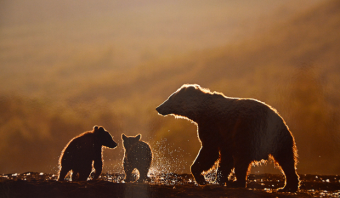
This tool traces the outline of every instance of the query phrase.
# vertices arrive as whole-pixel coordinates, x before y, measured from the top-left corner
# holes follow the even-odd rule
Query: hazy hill
[[[120,1],[101,0],[69,1],[54,1],[34,0],[29,2],[13,1],[0,1],[0,58],[1,70],[0,77],[8,86],[0,86],[0,92],[14,91],[20,94],[42,96],[54,94],[48,90],[58,90],[58,96],[52,96],[67,98],[71,92],[78,92],[80,87],[90,86],[85,79],[97,82],[96,76],[111,78],[118,70],[134,67],[161,58],[171,59],[176,56],[195,51],[223,46],[227,43],[231,43],[242,40],[260,29],[268,29],[273,21],[282,21],[302,9],[306,9],[320,0],[302,0],[298,2],[290,0],[284,2],[263,0],[256,1],[242,0],[235,2],[219,0],[214,0],[209,2],[192,0],[184,2],[179,0],[171,1],[140,1],[136,0]]]
[[[176,80],[180,85],[183,81],[190,82],[196,82],[208,86],[214,86],[214,84],[219,84],[219,80],[232,82],[235,78],[239,79],[249,75],[247,80],[252,80],[251,78],[270,81],[277,80],[277,75],[285,75],[282,71],[288,72],[286,84],[292,79],[288,77],[293,75],[301,68],[311,68],[316,75],[324,76],[326,74],[338,74],[339,66],[339,59],[337,56],[340,47],[339,26],[340,20],[339,1],[330,1],[320,6],[303,13],[286,22],[279,24],[269,31],[246,40],[246,41],[212,50],[206,50],[183,57],[173,61],[165,59],[141,66],[137,70],[129,71],[126,75],[131,80],[126,83],[123,79],[117,88],[109,83],[105,84],[108,93],[110,94],[109,90],[134,89],[138,92],[144,92],[149,89],[156,90],[152,84],[159,86],[161,82],[168,82],[158,89],[164,90],[170,83],[176,85]],[[135,94],[136,92],[123,91],[127,94]],[[223,90],[228,91],[225,86],[231,86],[225,83]],[[119,95],[113,94],[112,97],[122,97]],[[262,73],[265,78],[257,77]],[[332,75],[324,77],[331,78]],[[136,89],[137,85],[141,89]],[[329,81],[330,84],[335,81]],[[155,94],[160,93],[157,90]]]
[[[128,135],[143,134],[143,139],[151,143],[157,157],[154,166],[165,171],[187,172],[199,149],[195,126],[188,121],[158,116],[154,109],[184,83],[197,83],[214,91],[219,91],[228,96],[257,98],[275,107],[286,120],[297,140],[300,156],[299,171],[303,173],[340,174],[340,160],[338,155],[340,138],[339,113],[340,59],[338,55],[340,46],[340,3],[336,0],[324,2],[302,12],[296,13],[292,10],[277,12],[290,18],[279,16],[276,23],[259,23],[260,30],[247,25],[242,28],[242,38],[237,38],[238,31],[226,35],[226,40],[208,40],[213,37],[224,38],[219,34],[229,31],[223,25],[226,21],[216,21],[206,29],[199,24],[203,19],[216,12],[213,8],[221,6],[219,0],[200,15],[194,15],[198,11],[202,11],[205,4],[200,1],[197,6],[185,5],[177,14],[154,18],[152,14],[159,14],[167,8],[176,9],[179,2],[172,4],[154,4],[148,1],[145,5],[133,4],[118,4],[128,9],[119,10],[112,16],[109,11],[89,14],[93,19],[84,21],[71,17],[72,11],[66,13],[66,17],[61,19],[51,11],[47,16],[55,18],[57,22],[32,25],[13,18],[19,25],[6,24],[1,26],[0,48],[1,74],[1,107],[0,132],[2,139],[0,169],[6,172],[19,170],[56,172],[58,155],[69,139],[83,131],[91,129],[94,124],[102,125],[110,131],[119,143],[122,131]],[[122,157],[122,147],[112,150],[105,150],[105,171],[120,170],[119,163]],[[159,34],[149,34],[157,29],[169,19],[169,28]],[[183,27],[200,32],[204,30],[205,34],[185,33]],[[112,18],[120,16],[114,30],[105,28],[116,21]],[[225,19],[229,16],[223,12],[224,4],[216,13],[222,14]],[[143,49],[141,54],[130,52],[131,46],[138,50]],[[168,43],[175,43],[174,48],[162,48]],[[198,22],[192,24],[190,19],[198,17]],[[170,37],[156,37],[168,32]],[[187,43],[182,51],[177,47]],[[141,27],[130,24],[135,20]],[[267,1],[263,1],[258,7],[266,5]],[[132,15],[136,10],[140,12],[138,16]],[[266,19],[265,14],[262,19],[270,21],[277,18]],[[128,26],[123,32],[115,31]],[[136,30],[145,30],[144,35]],[[179,20],[182,13],[185,20]],[[57,20],[67,20],[65,24]],[[82,6],[92,7],[91,3]],[[236,8],[242,8],[241,2]],[[143,29],[144,25],[152,29]],[[256,5],[250,4],[249,9]],[[235,41],[229,42],[229,37]]]
[[[340,2],[334,0],[325,2],[319,6],[304,12],[288,21],[279,24],[267,32],[253,37],[243,42],[212,50],[206,50],[170,61],[166,59],[147,64],[125,74],[121,74],[117,79],[121,79],[117,85],[111,85],[109,78],[104,85],[95,86],[85,93],[92,93],[92,96],[84,95],[77,96],[77,101],[84,97],[90,100],[100,95],[112,101],[119,101],[117,111],[124,105],[123,116],[126,108],[134,110],[138,113],[129,116],[137,118],[143,112],[157,114],[153,109],[184,83],[197,83],[212,90],[220,91],[228,96],[247,97],[257,98],[270,104],[277,108],[287,122],[296,137],[300,155],[300,171],[306,173],[311,172],[338,173],[340,169],[338,151],[340,147],[339,119],[339,93],[340,59],[338,55],[340,51]],[[158,129],[151,128],[155,130],[155,134],[163,134],[159,137],[166,137],[172,141],[183,143],[191,138],[195,138],[195,127],[178,127],[173,125],[183,121],[173,120],[168,120],[168,124],[164,124]],[[140,119],[141,123],[136,123],[136,128],[142,127],[145,119]],[[125,128],[134,128],[130,122]],[[189,133],[184,139],[183,132]],[[197,149],[196,145],[192,150]],[[145,129],[147,131],[148,124]]]

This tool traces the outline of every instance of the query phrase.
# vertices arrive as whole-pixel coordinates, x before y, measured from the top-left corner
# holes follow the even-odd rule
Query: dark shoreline
[[[278,193],[276,189],[284,186],[284,179],[282,175],[270,174],[263,174],[259,175],[249,174],[247,188],[231,188],[214,184],[210,184],[205,186],[198,186],[193,182],[191,174],[164,174],[155,176],[151,175],[151,182],[147,183],[122,183],[123,174],[102,174],[99,180],[83,182],[72,182],[68,181],[60,182],[56,182],[57,175],[34,172],[28,172],[20,174],[6,174],[0,175],[0,197],[95,197],[321,197],[335,197],[340,196],[340,176],[336,175],[300,175],[301,181],[301,186],[299,192],[295,193]]]

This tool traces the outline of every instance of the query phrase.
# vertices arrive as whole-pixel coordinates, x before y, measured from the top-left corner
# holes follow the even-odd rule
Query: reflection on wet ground
[[[116,184],[126,185],[123,180],[124,178],[124,174],[102,174],[100,179],[96,181],[80,182],[56,182],[58,176],[54,174],[48,174],[40,172],[28,172],[20,174],[18,173],[0,175],[0,191],[4,190],[4,189],[10,192],[15,187],[20,189],[20,185],[32,184],[36,187],[54,184],[75,185],[76,183],[80,185],[101,186]],[[201,197],[205,197],[204,193],[209,187],[209,195],[215,192],[219,195],[222,193],[227,193],[232,194],[231,188],[220,186],[214,184],[214,174],[206,175],[206,179],[210,184],[203,188],[196,186],[191,174],[180,174],[171,173],[167,174],[157,174],[159,175],[150,174],[151,182],[142,184],[138,183],[127,185],[148,185],[148,193],[150,193],[150,189],[158,189],[154,191],[167,191],[174,192],[174,195],[180,195],[177,191],[190,195],[196,188],[198,191],[204,189],[201,193]],[[288,194],[294,196],[333,197],[340,197],[340,176],[336,175],[310,175],[300,175],[301,183],[300,191],[297,193],[290,193]],[[283,187],[284,183],[284,178],[282,175],[270,174],[250,174],[248,178],[247,190],[256,192],[261,191],[273,195],[287,195],[287,193],[277,193],[277,188]],[[239,191],[235,191],[235,193],[240,193]],[[222,191],[228,189],[230,191]],[[111,186],[110,188],[115,188]]]

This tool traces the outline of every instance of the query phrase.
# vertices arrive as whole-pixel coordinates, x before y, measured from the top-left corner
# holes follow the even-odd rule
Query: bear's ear
[[[135,137],[136,139],[137,140],[139,141],[141,138],[141,134],[139,134]]]
[[[123,132],[122,136],[122,140],[123,138],[124,142],[127,138],[125,134]]]
[[[96,124],[93,128],[93,132],[94,131],[98,130],[98,126]]]
[[[201,89],[201,86],[197,84],[193,84],[193,87],[196,89]]]

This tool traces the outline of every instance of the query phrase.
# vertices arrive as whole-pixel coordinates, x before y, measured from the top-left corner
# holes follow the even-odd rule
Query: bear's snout
[[[113,141],[112,148],[114,148],[118,146],[118,143],[114,142]]]
[[[112,149],[118,146],[119,145],[115,142],[113,141],[108,145],[107,146],[107,147],[112,148]]]
[[[168,112],[167,114],[164,110],[165,108],[161,106],[163,105],[161,105],[157,107],[156,110],[158,113],[164,116],[168,114]]]
[[[160,109],[161,109],[159,105],[156,109],[157,112],[160,113]]]

